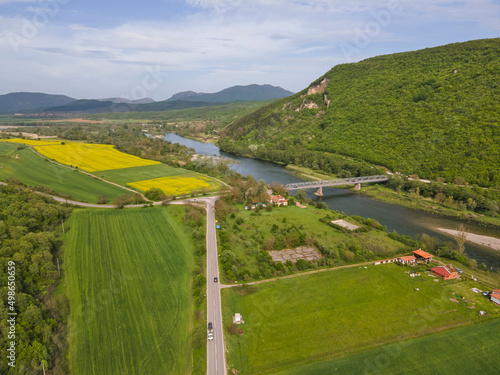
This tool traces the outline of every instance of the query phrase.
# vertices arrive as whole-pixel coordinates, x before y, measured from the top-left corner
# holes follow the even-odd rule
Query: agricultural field
[[[193,267],[194,249],[180,218],[185,211],[182,207],[160,207],[135,210],[80,210],[73,213],[70,220],[70,229],[65,247],[64,261],[65,287],[70,300],[69,362],[72,374],[191,374],[193,357],[192,338],[192,325],[194,310],[191,289],[191,275]]]
[[[7,142],[0,142],[0,180],[5,180],[12,177],[17,179],[29,186],[41,186],[52,189],[56,193],[62,195],[69,194],[72,199],[90,203],[97,203],[97,198],[99,193],[105,194],[110,201],[123,194],[125,190],[113,185],[100,181],[89,176],[59,165],[56,165],[45,160],[28,148],[18,149],[20,145]]]
[[[304,365],[329,361],[395,341],[400,341],[427,335],[439,330],[483,321],[489,319],[478,315],[478,311],[485,310],[490,318],[500,316],[500,307],[493,304],[480,294],[473,293],[470,288],[481,285],[468,281],[437,281],[422,271],[422,277],[409,278],[408,268],[392,264],[375,266],[371,265],[339,269],[260,284],[231,289],[223,289],[222,294],[229,369],[235,368],[241,374],[270,374]],[[242,314],[245,324],[237,328],[242,328],[242,335],[238,334],[232,325],[232,315],[237,312]]]
[[[74,167],[123,186],[128,185],[134,189],[144,192],[152,188],[160,188],[165,194],[181,195],[188,194],[196,190],[216,191],[221,187],[222,183],[214,179],[199,173],[169,166],[156,161],[141,158],[118,151],[111,145],[95,144],[61,141],[43,141],[19,139],[12,139],[8,142],[24,144],[31,146],[43,156],[69,166]]]
[[[500,319],[493,319],[486,322],[448,330],[420,338],[382,346],[378,348],[322,363],[302,366],[277,373],[275,375],[310,375],[339,373],[340,374],[385,374],[389,375],[404,374],[448,374],[452,375],[489,374],[496,374],[498,370],[498,359],[500,355],[500,347],[497,334],[500,330]]]
[[[19,138],[16,138],[12,139],[4,140],[7,142],[19,144],[23,144],[33,146],[39,146],[56,145],[60,145],[62,141],[58,140],[45,140],[47,139],[41,140],[23,139]]]
[[[73,166],[88,172],[92,172],[116,169],[120,169],[141,166],[160,164],[159,162],[140,158],[135,156],[123,153],[117,150],[111,145],[76,143],[67,143],[63,144],[46,146],[35,146],[35,149],[44,156],[57,161],[63,164]]]
[[[142,191],[146,191],[152,188],[159,188],[166,194],[180,195],[189,193],[195,190],[204,189],[209,189],[211,186],[209,178],[191,177],[177,177],[165,177],[149,180],[128,183],[129,186]]]
[[[204,188],[210,191],[217,191],[222,186],[221,182],[202,174],[179,168],[175,168],[165,164],[157,164],[148,166],[104,171],[95,173],[95,175],[122,185],[128,185],[133,188],[144,192],[152,188],[159,188],[166,194],[171,194],[178,195],[187,194],[195,190],[199,191]]]

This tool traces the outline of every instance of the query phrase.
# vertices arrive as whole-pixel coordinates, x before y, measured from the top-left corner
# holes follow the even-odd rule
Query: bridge
[[[351,185],[355,185],[355,189],[360,190],[361,183],[383,182],[388,180],[388,177],[385,175],[377,175],[375,176],[370,176],[347,178],[330,180],[312,181],[296,183],[290,183],[284,186],[288,191],[293,190],[312,188],[317,188],[315,195],[321,196],[323,195],[322,190],[323,187],[341,186]]]

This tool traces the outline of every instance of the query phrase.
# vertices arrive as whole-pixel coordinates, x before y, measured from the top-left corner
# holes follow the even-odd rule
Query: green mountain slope
[[[289,155],[287,162],[293,162],[306,151],[337,153],[388,167],[393,170],[426,178],[444,177],[448,182],[462,176],[467,182],[487,186],[500,186],[500,38],[453,44],[416,51],[375,57],[357,63],[338,65],[304,90],[291,97],[279,100],[231,124],[226,130],[226,137],[220,141],[221,148],[228,151],[273,159],[276,153]],[[329,165],[321,166],[321,158],[316,156],[316,164],[326,171]]]

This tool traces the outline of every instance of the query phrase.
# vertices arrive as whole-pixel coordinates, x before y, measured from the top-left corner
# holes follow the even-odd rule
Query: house
[[[497,290],[493,290],[489,297],[491,301],[496,303],[500,305],[500,289],[495,289]]]
[[[287,206],[288,204],[288,203],[287,199],[280,195],[271,195],[270,198],[270,202],[278,206]]]
[[[234,317],[233,315],[233,323],[236,324],[244,324],[244,322],[241,315],[242,314],[236,313]]]
[[[391,258],[393,259],[379,260],[374,262],[374,265],[384,264],[391,263],[395,262],[397,259],[398,258]]]
[[[413,253],[416,258],[417,262],[421,262],[428,263],[432,261],[432,259],[434,256],[420,249],[413,251]]]
[[[411,255],[413,256],[403,256],[396,259],[396,261],[404,265],[411,265],[415,264],[416,260],[415,256]]]
[[[449,280],[451,279],[458,278],[458,272],[452,268],[450,267],[443,266],[439,266],[439,267],[432,268],[430,271],[435,275],[445,280]]]

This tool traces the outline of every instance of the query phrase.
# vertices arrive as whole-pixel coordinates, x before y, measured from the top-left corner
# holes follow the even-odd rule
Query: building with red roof
[[[282,206],[280,205],[287,206],[288,204],[288,203],[287,199],[280,195],[271,195],[270,198],[270,202],[278,206]]]
[[[458,277],[458,272],[450,267],[451,268],[444,266],[440,266],[438,267],[432,268],[430,271],[435,275],[445,280],[453,279]]]
[[[496,303],[500,305],[500,289],[496,289],[495,291],[494,289],[490,295],[490,299],[491,301]]]
[[[431,262],[433,257],[433,255],[426,252],[420,249],[413,251],[414,256],[416,257],[417,261],[422,262],[426,262],[424,263]]]

